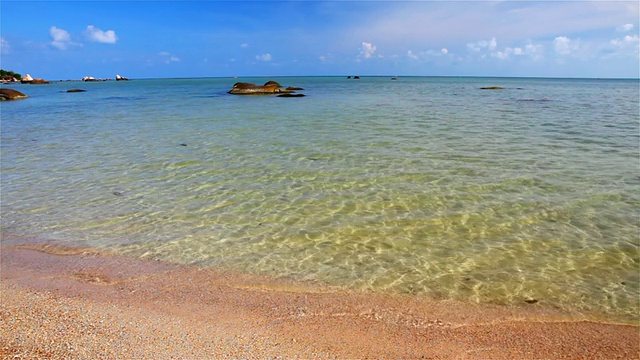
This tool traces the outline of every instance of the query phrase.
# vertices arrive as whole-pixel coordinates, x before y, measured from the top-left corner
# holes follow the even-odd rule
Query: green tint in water
[[[640,182],[637,175],[637,82],[501,79],[507,90],[487,93],[477,89],[490,79],[366,79],[349,83],[337,78],[295,78],[278,81],[307,88],[305,99],[227,96],[228,79],[174,80],[129,82],[125,88],[106,83],[91,95],[98,108],[73,117],[37,112],[29,119],[23,110],[3,107],[2,158],[2,233],[25,234],[79,241],[126,254],[185,263],[198,263],[321,281],[354,288],[425,294],[471,301],[516,304],[528,301],[637,321],[640,290],[638,245],[640,196]],[[34,96],[31,108],[49,108],[57,95]],[[110,99],[109,91],[147,96],[131,101]],[[195,96],[177,101],[173,95],[182,88]],[[616,100],[597,108],[589,105],[604,98]],[[164,90],[170,81],[173,93]]]

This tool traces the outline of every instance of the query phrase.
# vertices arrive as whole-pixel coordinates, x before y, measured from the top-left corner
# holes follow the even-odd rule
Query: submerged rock
[[[69,93],[84,92],[86,92],[86,90],[80,89],[70,89],[65,92]]]
[[[283,94],[277,95],[277,97],[302,97],[306,96],[304,94],[294,93],[285,93]]]
[[[505,88],[498,86],[491,86],[489,87],[482,87],[479,89],[486,90],[500,90]]]
[[[15,100],[27,98],[28,96],[16,90],[8,88],[0,88],[0,101],[9,100]]]

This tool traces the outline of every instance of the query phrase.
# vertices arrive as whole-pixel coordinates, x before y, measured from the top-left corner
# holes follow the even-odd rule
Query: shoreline
[[[3,295],[0,309],[0,357],[109,358],[312,358],[316,359],[373,358],[509,359],[516,358],[640,358],[640,326],[592,321],[583,316],[537,306],[512,307],[420,298],[415,296],[360,292],[336,289],[319,284],[306,283],[195,266],[177,265],[107,254],[91,248],[74,248],[11,237],[0,246],[0,290]]]

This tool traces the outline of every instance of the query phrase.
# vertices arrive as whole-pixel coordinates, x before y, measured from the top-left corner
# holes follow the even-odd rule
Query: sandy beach
[[[632,325],[595,322],[577,314],[567,314],[535,304],[512,307],[473,304],[405,296],[340,290],[318,284],[303,283],[201,267],[175,265],[104,254],[92,249],[65,248],[51,244],[33,244],[3,241],[1,252],[0,357],[8,359],[62,358],[69,359],[162,359],[166,358],[189,359],[640,359],[640,328]]]

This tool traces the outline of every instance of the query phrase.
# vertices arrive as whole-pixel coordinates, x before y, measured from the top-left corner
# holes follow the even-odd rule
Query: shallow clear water
[[[306,98],[235,96],[225,93],[236,81],[265,82],[270,79],[172,79],[90,83],[74,82],[12,86],[31,97],[24,100],[1,103],[1,196],[2,233],[81,243],[133,256],[225,267],[318,281],[352,288],[414,293],[469,301],[514,304],[529,301],[616,318],[639,319],[640,261],[639,84],[637,80],[599,80],[464,78],[361,78],[274,78],[282,84],[305,87]],[[84,93],[65,93],[70,88],[86,89]],[[503,90],[480,90],[498,84]]]

